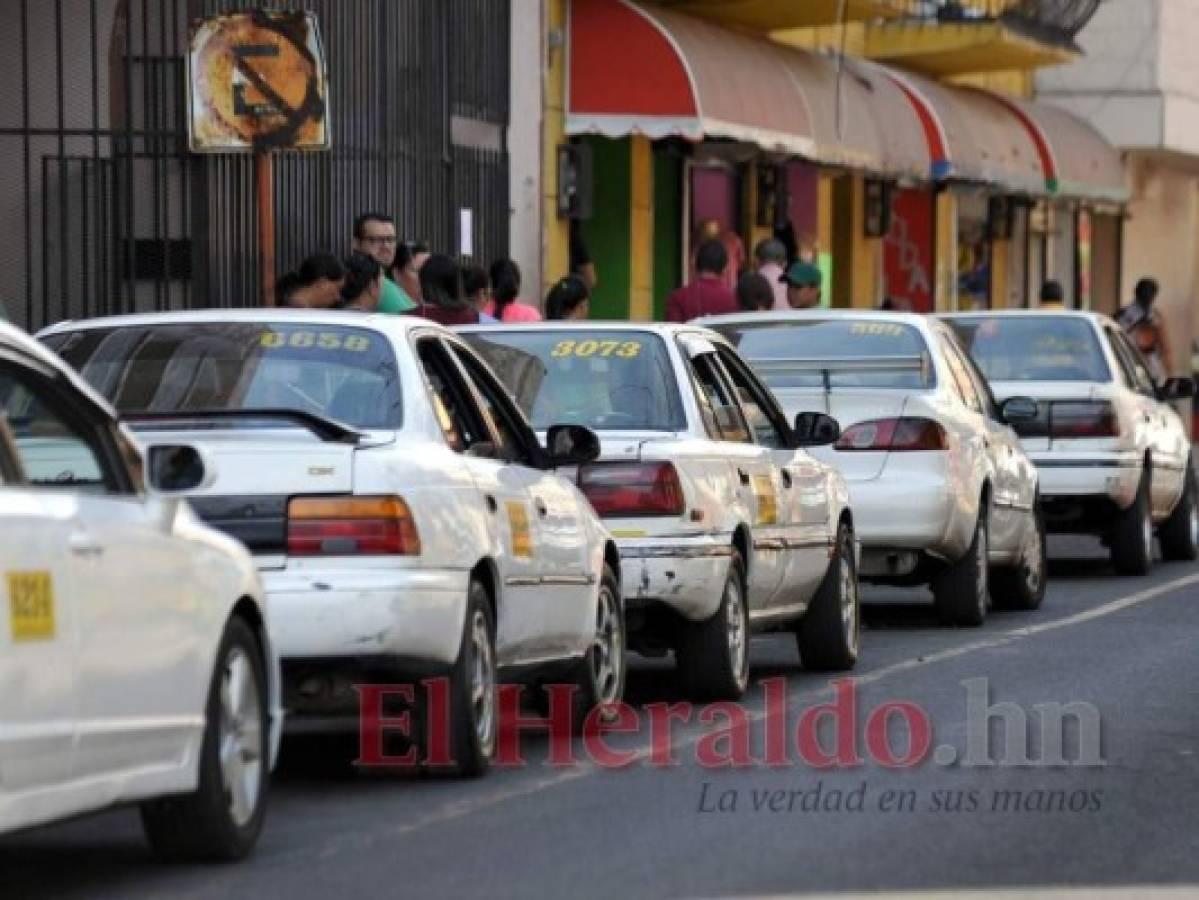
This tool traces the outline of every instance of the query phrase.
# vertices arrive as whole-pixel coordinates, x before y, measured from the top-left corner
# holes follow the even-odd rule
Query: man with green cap
[[[780,281],[787,285],[788,302],[793,309],[807,309],[819,306],[821,301],[822,274],[819,268],[809,263],[796,262],[781,276]]]

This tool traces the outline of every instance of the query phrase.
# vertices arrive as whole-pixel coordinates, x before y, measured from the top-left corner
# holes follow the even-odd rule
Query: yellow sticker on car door
[[[515,558],[532,559],[532,541],[528,511],[525,505],[518,501],[507,501],[506,506],[512,540],[512,553]]]
[[[9,597],[10,622],[14,642],[53,640],[56,631],[53,587],[50,573],[46,571],[7,572],[6,580]]]
[[[776,494],[770,475],[754,475],[753,480],[753,488],[757,501],[758,510],[757,517],[757,525],[775,525],[778,521],[778,507]]]

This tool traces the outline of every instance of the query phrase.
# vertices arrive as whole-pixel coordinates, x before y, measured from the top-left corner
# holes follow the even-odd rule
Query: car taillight
[[[937,451],[947,449],[948,445],[946,432],[940,424],[930,419],[905,417],[876,419],[857,423],[847,428],[834,446],[837,451]]]
[[[685,504],[681,482],[673,464],[667,463],[632,464],[617,463],[580,466],[578,474],[579,487],[601,517],[680,516],[684,513]]]
[[[398,497],[296,497],[288,503],[287,553],[293,556],[348,555],[419,555],[421,551],[420,539],[410,511],[404,500]]]
[[[1105,401],[1058,401],[1052,403],[1049,414],[1049,430],[1051,438],[1082,438],[1115,437],[1119,436],[1119,422],[1113,405]]]

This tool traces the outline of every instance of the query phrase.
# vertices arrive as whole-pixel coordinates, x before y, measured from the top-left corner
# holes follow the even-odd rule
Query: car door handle
[[[548,515],[548,509],[546,503],[540,498],[535,498],[534,506],[540,518],[544,518]]]
[[[750,477],[748,473],[743,469],[738,468],[738,474],[739,478],[742,485],[750,485]]]
[[[784,489],[789,489],[793,483],[793,479],[791,473],[784,469],[781,473],[781,478]]]
[[[71,552],[77,555],[84,556],[98,556],[104,553],[104,547],[88,534],[85,532],[75,532],[70,535],[68,539],[68,546]]]

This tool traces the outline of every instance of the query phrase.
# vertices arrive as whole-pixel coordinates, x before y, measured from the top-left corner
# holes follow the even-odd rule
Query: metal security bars
[[[242,156],[191,156],[186,148],[185,85],[187,25],[195,17],[254,8],[309,9],[318,15],[329,65],[333,150],[327,153],[281,153],[274,166],[277,264],[284,271],[312,251],[346,252],[354,215],[367,209],[391,212],[403,237],[423,239],[439,250],[455,253],[462,244],[460,209],[471,209],[473,255],[483,260],[506,253],[508,242],[507,130],[509,70],[509,0],[6,0],[0,4],[0,51],[8,77],[0,80],[0,263],[4,273],[0,299],[7,317],[30,330],[64,318],[164,309],[256,305],[259,301],[252,160]]]

